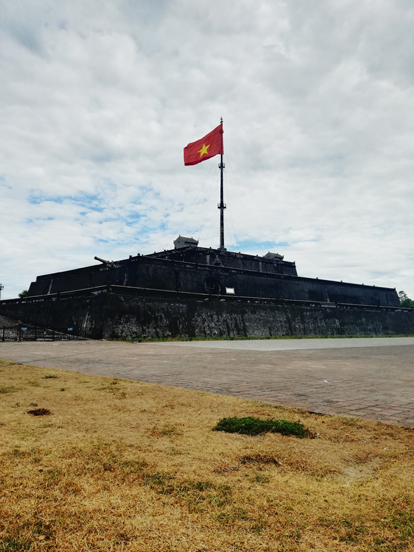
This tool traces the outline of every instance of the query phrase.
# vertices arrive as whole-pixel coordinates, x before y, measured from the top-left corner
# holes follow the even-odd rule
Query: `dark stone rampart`
[[[69,271],[39,276],[29,289],[29,296],[47,295],[106,285],[118,285],[180,292],[217,294],[226,295],[226,288],[232,288],[237,297],[250,297],[342,303],[350,303],[389,306],[399,306],[398,295],[394,289],[307,278],[282,274],[273,274],[248,270],[205,265],[144,256],[137,256],[108,265],[96,265]]]
[[[69,328],[73,328],[73,334],[94,339],[101,339],[105,316],[105,309],[107,302],[107,290],[104,288],[100,290],[80,292],[15,300],[0,301],[0,314],[18,319],[25,323],[52,329],[63,332]]]
[[[404,309],[392,307],[368,306],[339,303],[321,303],[309,301],[266,299],[189,293],[117,286],[105,286],[82,291],[16,300],[0,301],[0,315],[20,319],[24,322],[61,330],[67,327],[72,327],[75,334],[96,339],[105,338],[138,338],[193,337],[253,337],[301,335],[381,335],[414,334],[414,309]]]

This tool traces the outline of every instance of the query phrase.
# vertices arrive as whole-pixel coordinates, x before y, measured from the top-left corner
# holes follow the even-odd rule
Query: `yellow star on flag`
[[[211,145],[207,145],[207,146],[203,144],[202,148],[197,152],[200,153],[200,157],[201,157],[205,154],[208,154],[208,149],[210,146]]]

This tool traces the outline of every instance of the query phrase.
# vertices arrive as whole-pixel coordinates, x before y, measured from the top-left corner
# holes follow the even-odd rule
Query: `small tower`
[[[282,260],[284,259],[284,256],[277,253],[274,253],[269,251],[268,253],[264,255],[264,258],[271,260],[283,261]]]
[[[193,238],[185,237],[179,235],[177,239],[173,241],[175,249],[178,249],[186,247],[197,247],[199,242]]]
[[[0,282],[0,301],[1,299],[1,292],[4,288],[4,287]]]

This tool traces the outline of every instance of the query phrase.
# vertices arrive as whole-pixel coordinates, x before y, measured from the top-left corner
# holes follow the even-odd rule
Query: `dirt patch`
[[[260,455],[248,456],[244,456],[239,459],[239,463],[243,465],[249,464],[258,465],[269,465],[282,466],[282,463],[278,459],[273,456],[258,454]]]
[[[35,409],[27,411],[27,413],[32,415],[35,416],[43,416],[52,415],[52,413],[49,409],[41,408],[37,408],[39,409]]]
[[[333,479],[342,480],[342,479],[348,482],[361,481],[367,478],[371,477],[375,477],[375,474],[380,467],[381,459],[377,457],[370,461],[354,465],[349,465],[342,463],[338,463],[337,466],[341,471],[343,473],[336,474],[332,476]]]

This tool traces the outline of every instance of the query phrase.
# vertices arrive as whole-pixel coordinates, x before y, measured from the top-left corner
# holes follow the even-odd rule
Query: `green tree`
[[[398,294],[400,301],[401,304],[404,300],[408,299],[408,298],[407,294],[403,291],[399,291]]]
[[[414,308],[414,301],[410,299],[404,291],[399,291],[398,294],[400,301],[401,306],[407,308]]]
[[[28,294],[28,290],[23,290],[22,292],[18,294],[19,298],[22,298],[27,296]]]

